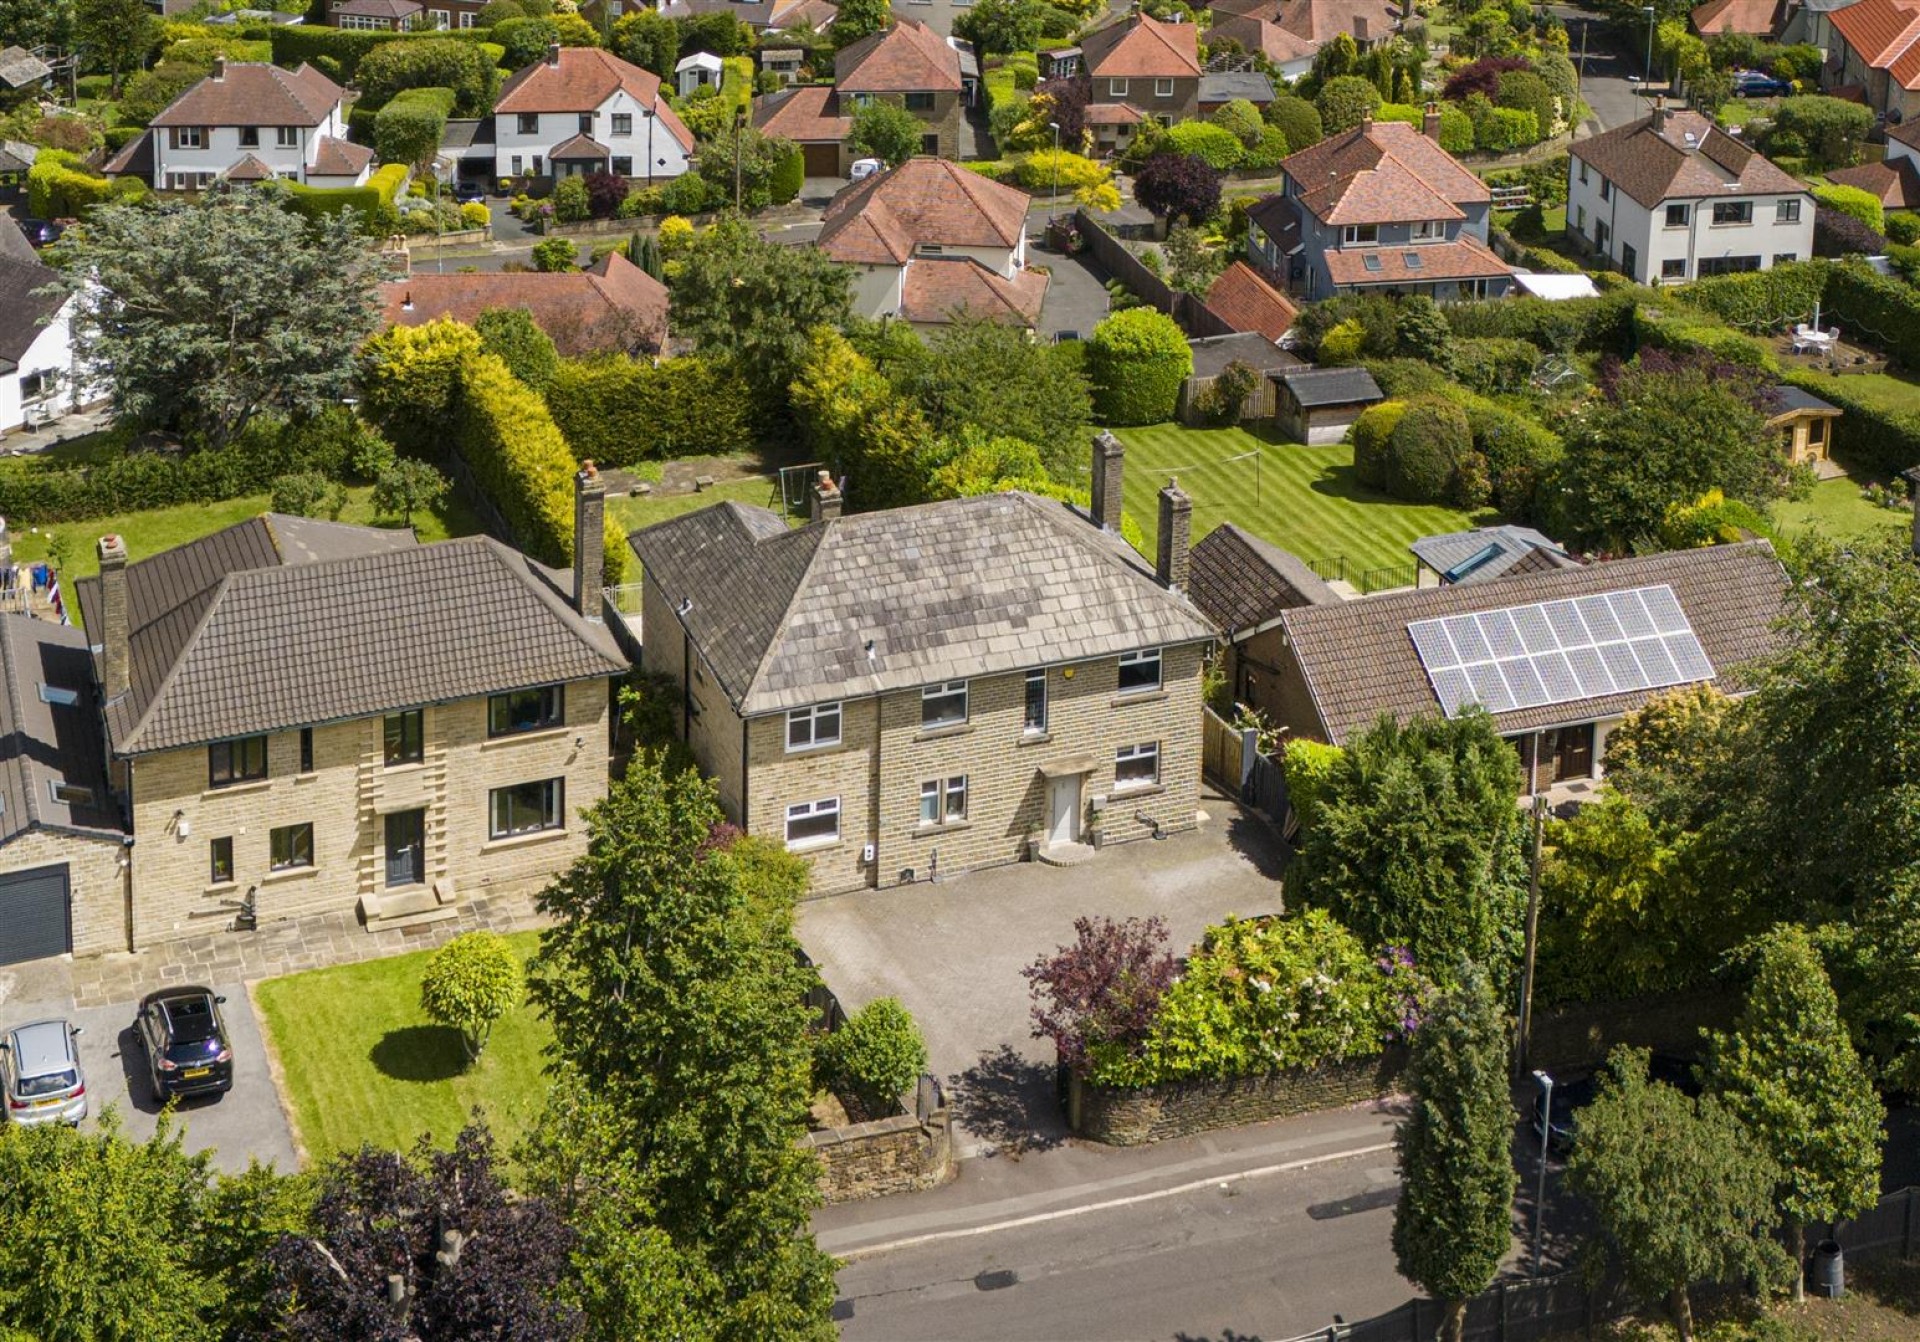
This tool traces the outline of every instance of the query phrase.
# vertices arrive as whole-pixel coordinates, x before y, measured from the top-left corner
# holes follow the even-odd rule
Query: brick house
[[[831,480],[815,488],[815,522],[793,531],[775,513],[729,503],[657,524],[629,537],[644,567],[645,669],[677,683],[677,729],[717,785],[730,818],[809,857],[818,894],[890,885],[1033,857],[1063,862],[1091,856],[1091,848],[1191,827],[1199,800],[1201,659],[1215,632],[1184,595],[1190,503],[1175,487],[1162,491],[1161,563],[1149,569],[1119,537],[1122,445],[1105,434],[1096,444],[1093,504],[1087,511],[1024,493],[1002,493],[845,517]]]
[[[222,927],[243,907],[267,921],[358,907],[369,929],[454,917],[460,900],[537,888],[585,849],[580,813],[606,793],[611,735],[610,683],[628,667],[602,617],[598,545],[586,544],[572,575],[550,570],[485,536],[421,545],[408,533],[269,514],[134,564],[117,536],[100,540],[100,574],[77,585],[100,692],[112,790],[138,844],[126,901],[75,909],[75,926],[114,925],[87,949],[134,948]],[[597,475],[582,475],[575,499],[583,536],[598,537],[603,494]]]
[[[1162,22],[1142,12],[1088,33],[1081,42],[1083,68],[1092,81],[1092,101],[1102,104],[1126,104],[1165,125],[1198,116],[1202,70],[1198,57],[1198,32],[1193,24]]]
[[[1822,73],[1822,88],[1833,92],[1842,87],[1859,88],[1867,104],[1884,120],[1902,124],[1920,111],[1920,7],[1891,0],[1858,0],[1822,15],[1834,40],[1828,46],[1828,62]]]

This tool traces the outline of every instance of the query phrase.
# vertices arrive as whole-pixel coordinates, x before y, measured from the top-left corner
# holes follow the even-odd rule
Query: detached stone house
[[[1671,111],[1658,104],[1649,116],[1574,144],[1570,152],[1567,228],[1570,236],[1636,281],[1649,284],[1680,284],[1710,275],[1761,270],[1813,255],[1814,203],[1808,187],[1695,111]]]
[[[602,49],[552,45],[543,59],[514,73],[503,86],[494,106],[494,175],[499,178],[535,178],[602,173],[646,181],[680,176],[688,170],[695,138],[673,110],[657,76]]]
[[[580,813],[606,793],[612,717],[611,684],[629,665],[602,620],[599,546],[588,542],[572,575],[552,571],[484,536],[420,546],[411,534],[270,514],[134,564],[118,536],[100,540],[100,574],[77,584],[100,692],[114,797],[137,841],[128,897],[74,911],[75,926],[114,925],[87,944],[127,949],[223,927],[242,909],[265,921],[357,908],[369,929],[455,917],[462,902],[538,887],[585,849]],[[582,475],[576,504],[581,536],[598,538],[603,494],[597,475]]]
[[[1086,35],[1081,42],[1083,68],[1090,79],[1093,104],[1123,104],[1166,125],[1199,116],[1201,75],[1197,29],[1191,23],[1165,23],[1138,12],[1127,19],[1113,22]]]
[[[1189,501],[1174,487],[1161,492],[1161,563],[1150,569],[1118,538],[1122,446],[1105,434],[1098,443],[1091,510],[1015,492],[842,517],[831,481],[817,488],[815,522],[794,531],[770,511],[729,503],[651,526],[629,538],[644,567],[645,668],[678,684],[678,730],[717,785],[729,818],[808,857],[817,894],[891,885],[1028,858],[1067,863],[1091,857],[1093,848],[1188,828],[1195,822],[1200,772],[1200,660],[1216,633],[1185,596]]]
[[[217,181],[247,182],[283,178],[316,187],[351,187],[366,183],[374,151],[349,142],[342,106],[343,89],[309,64],[290,71],[265,63],[230,63],[216,56],[210,75],[185,90],[154,118],[148,130],[129,143],[104,166],[106,174],[138,176],[157,190],[198,191]]]

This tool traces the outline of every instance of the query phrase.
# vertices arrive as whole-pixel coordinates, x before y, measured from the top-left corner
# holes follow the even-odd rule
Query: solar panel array
[[[1713,679],[1715,672],[1670,586],[1661,585],[1414,622],[1406,627],[1444,713],[1450,719],[1474,703],[1496,713]]]

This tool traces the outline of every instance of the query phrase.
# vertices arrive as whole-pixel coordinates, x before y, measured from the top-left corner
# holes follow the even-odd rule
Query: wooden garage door
[[[808,177],[836,177],[840,175],[839,161],[840,153],[838,144],[829,143],[807,143],[803,146],[804,173]]]
[[[68,867],[62,864],[0,876],[0,965],[67,953],[71,949],[70,932]]]

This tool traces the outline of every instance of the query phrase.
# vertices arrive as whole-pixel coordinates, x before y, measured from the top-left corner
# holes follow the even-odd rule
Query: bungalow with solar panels
[[[1774,626],[1788,581],[1769,544],[1757,541],[1391,593],[1359,600],[1295,605],[1277,611],[1272,665],[1247,701],[1293,735],[1341,745],[1386,715],[1402,721],[1433,712],[1453,718],[1478,706],[1491,714],[1496,730],[1515,744],[1530,771],[1533,790],[1579,795],[1600,777],[1608,732],[1626,714],[1677,687],[1706,683],[1732,695],[1746,691],[1746,667],[1780,646]]]

